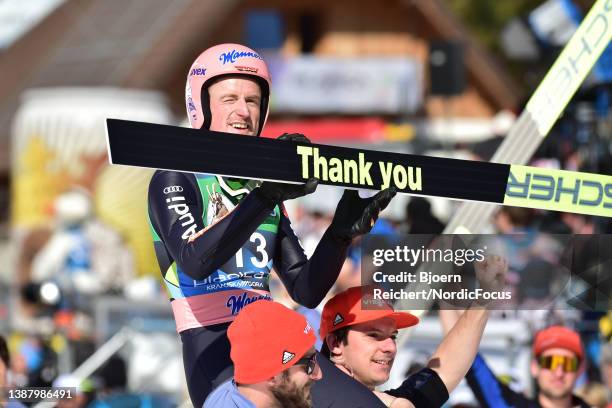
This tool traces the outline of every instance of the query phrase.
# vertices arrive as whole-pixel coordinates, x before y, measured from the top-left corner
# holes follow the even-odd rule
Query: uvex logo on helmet
[[[194,68],[190,70],[190,75],[199,75],[204,76],[206,73],[206,68]]]

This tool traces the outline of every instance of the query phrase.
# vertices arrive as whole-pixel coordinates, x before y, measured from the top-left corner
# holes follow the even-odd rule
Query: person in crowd
[[[432,213],[430,201],[425,198],[421,197],[412,197],[406,207],[406,221],[409,226],[408,234],[440,234],[443,232],[445,225]]]
[[[228,328],[228,335],[231,347],[231,359],[234,365],[234,376],[214,390],[205,401],[204,408],[225,408],[229,407],[244,408],[312,408],[310,390],[314,382],[323,378],[317,362],[317,354],[314,348],[315,340],[314,330],[302,315],[274,301],[263,301],[250,304],[242,310]]]
[[[564,326],[551,326],[538,332],[534,339],[532,348],[533,356],[530,367],[531,374],[537,385],[537,392],[534,398],[529,398],[503,384],[495,375],[482,356],[478,354],[466,376],[467,382],[478,400],[481,407],[552,408],[572,408],[576,407],[585,408],[589,405],[573,393],[574,387],[584,367],[585,354],[581,340],[578,333]],[[460,317],[461,312],[454,310],[442,310],[441,319],[445,331],[449,330]]]
[[[443,340],[429,360],[426,367],[407,378],[399,388],[380,392],[375,388],[387,381],[397,352],[396,339],[399,330],[415,325],[420,320],[409,312],[395,312],[392,306],[374,297],[372,287],[354,287],[336,295],[325,304],[322,315],[320,333],[325,342],[321,352],[345,375],[364,385],[388,407],[440,407],[448,398],[448,393],[455,389],[470,367],[476,353],[488,316],[488,311],[484,304],[476,302],[470,307]],[[506,260],[497,256],[491,256],[476,264],[476,271],[481,287],[487,291],[501,290],[507,268]],[[324,379],[313,387],[313,398],[316,406],[353,406],[352,396],[338,395],[333,391],[333,383]],[[364,307],[364,303],[375,306],[372,310]]]

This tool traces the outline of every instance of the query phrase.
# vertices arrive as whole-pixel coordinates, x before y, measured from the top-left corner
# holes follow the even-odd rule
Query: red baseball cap
[[[395,312],[392,306],[383,300],[374,299],[372,288],[371,286],[356,286],[348,289],[336,295],[326,303],[323,309],[320,328],[320,335],[323,340],[327,334],[344,327],[375,320],[386,317],[390,317],[394,320],[398,329],[409,327],[415,325],[419,322],[419,318],[407,312]],[[362,301],[377,308],[370,310],[362,308]]]
[[[313,329],[302,315],[274,301],[260,300],[245,306],[228,328],[228,336],[231,346],[230,356],[234,364],[234,378],[237,383],[252,384],[266,380],[291,367],[314,345],[316,338]]]
[[[533,352],[535,356],[538,356],[545,351],[552,348],[562,348],[574,352],[579,359],[582,360],[584,356],[584,351],[580,337],[578,333],[566,327],[560,326],[552,326],[537,332],[533,345]]]

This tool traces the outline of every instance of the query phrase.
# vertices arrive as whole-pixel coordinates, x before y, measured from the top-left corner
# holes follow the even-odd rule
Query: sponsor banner
[[[305,113],[370,113],[393,114],[415,112],[421,107],[423,100],[423,83],[422,66],[418,61],[408,58],[379,57],[375,58],[331,58],[307,56],[295,58],[270,60],[271,73],[274,78],[271,105],[272,111],[282,113],[294,112]]]
[[[245,306],[256,301],[263,300],[272,300],[271,296],[269,292],[264,290],[252,290],[236,288],[234,289],[229,289],[217,292],[184,298],[177,298],[172,301],[171,304],[177,327],[177,331],[181,332],[190,328],[207,326],[226,322],[233,321],[235,317]]]
[[[511,165],[510,172],[504,201],[505,205],[544,209],[553,209],[560,211],[603,216],[610,216],[612,212],[612,176],[588,173],[583,173],[561,170]]]

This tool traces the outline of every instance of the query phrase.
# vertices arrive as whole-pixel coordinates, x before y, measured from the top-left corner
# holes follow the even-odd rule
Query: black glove
[[[337,206],[330,228],[330,232],[335,236],[343,240],[349,241],[358,236],[367,233],[371,230],[375,223],[381,210],[387,207],[397,191],[393,188],[388,188],[369,198],[360,198],[357,190],[346,190]]]
[[[262,199],[271,205],[276,205],[284,201],[296,198],[310,194],[316,190],[318,183],[318,179],[311,178],[304,184],[298,185],[292,184],[269,182],[263,182],[259,188],[255,190]],[[276,139],[278,140],[298,142],[311,144],[310,140],[302,134],[298,133],[284,133]]]
[[[260,187],[254,190],[265,202],[271,205],[277,205],[284,201],[296,198],[310,194],[316,190],[319,180],[315,178],[311,178],[304,184],[292,184],[269,182],[263,182]]]
[[[287,141],[291,141],[295,142],[304,143],[310,144],[311,142],[305,135],[298,133],[283,133],[282,135],[277,138],[277,140]]]

